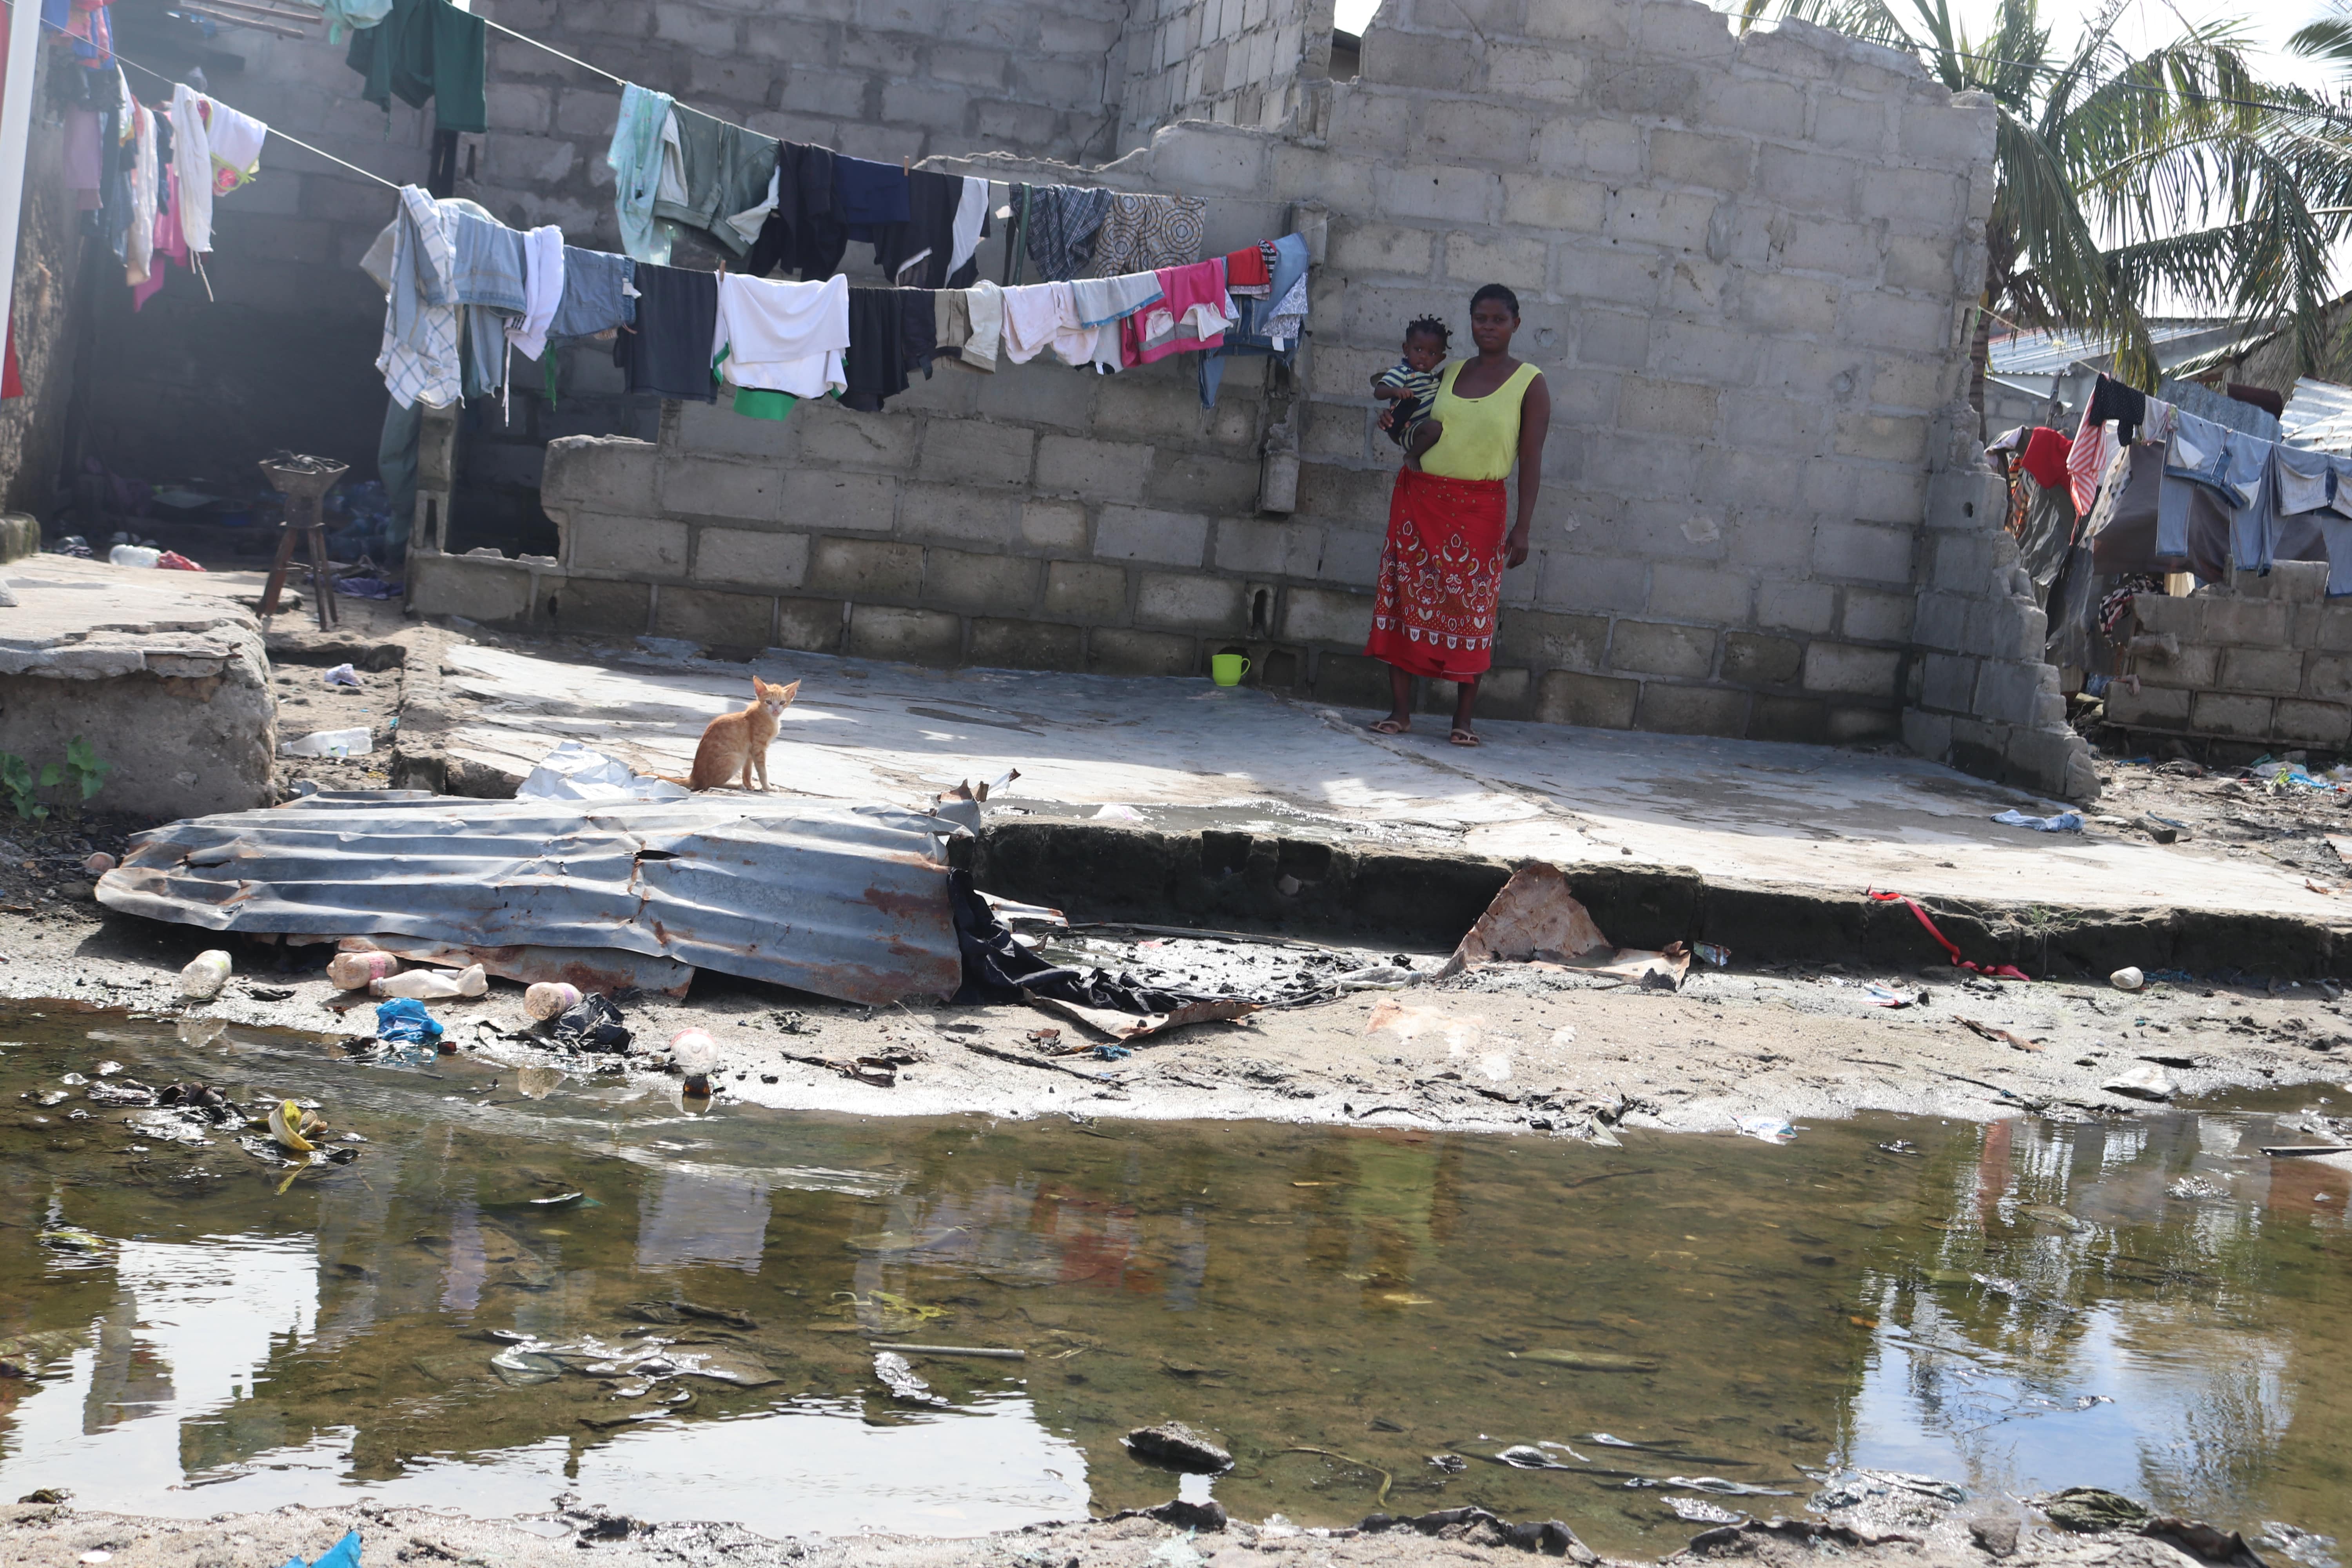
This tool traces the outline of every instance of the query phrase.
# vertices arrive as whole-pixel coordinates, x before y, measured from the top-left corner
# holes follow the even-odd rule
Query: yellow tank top
[[[1521,424],[1520,410],[1528,388],[1541,373],[1533,363],[1524,363],[1496,390],[1479,398],[1458,397],[1453,387],[1466,361],[1456,361],[1445,365],[1430,416],[1443,423],[1443,436],[1423,458],[1423,470],[1436,476],[1461,479],[1500,480],[1507,478],[1517,459]]]

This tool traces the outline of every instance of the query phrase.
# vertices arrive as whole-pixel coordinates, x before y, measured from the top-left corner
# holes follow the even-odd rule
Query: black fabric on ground
[[[717,274],[638,262],[633,279],[639,294],[635,306],[635,325],[616,334],[613,360],[625,372],[625,390],[675,399],[715,403],[716,386],[710,362],[718,309]]]
[[[555,1018],[552,1032],[559,1042],[573,1049],[612,1052],[625,1051],[632,1040],[632,1032],[625,1026],[619,1009],[607,998],[600,994],[590,994]]]
[[[862,412],[877,412],[888,398],[905,391],[908,384],[905,353],[904,314],[900,289],[855,287],[849,290],[850,346],[845,356],[845,389],[839,400],[845,407]]]
[[[962,984],[951,1000],[960,1005],[1017,1003],[1027,994],[1083,1006],[1108,1009],[1141,1016],[1168,1012],[1186,1003],[1209,999],[1205,994],[1169,992],[1142,987],[1129,974],[1113,976],[1099,969],[1083,973],[1076,969],[1052,965],[1015,942],[1012,932],[977,890],[969,871],[953,870],[949,874],[951,910],[962,958]]]

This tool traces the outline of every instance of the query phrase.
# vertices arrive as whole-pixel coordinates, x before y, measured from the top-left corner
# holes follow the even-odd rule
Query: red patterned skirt
[[[1500,480],[1456,479],[1404,468],[1397,473],[1366,653],[1414,675],[1460,681],[1475,678],[1489,668],[1506,556],[1507,486]]]

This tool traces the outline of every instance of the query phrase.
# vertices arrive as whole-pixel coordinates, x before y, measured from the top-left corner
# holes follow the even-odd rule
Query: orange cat
[[[777,736],[782,711],[796,699],[799,681],[780,687],[752,677],[756,699],[742,710],[721,715],[709,721],[698,745],[688,778],[678,782],[699,793],[736,781],[748,792],[756,768],[761,793],[769,788],[765,761],[768,748]]]

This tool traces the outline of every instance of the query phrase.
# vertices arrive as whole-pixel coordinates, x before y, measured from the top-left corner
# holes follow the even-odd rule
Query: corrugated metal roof
[[[727,792],[667,802],[492,801],[386,790],[316,795],[285,807],[193,818],[152,830],[96,887],[98,900],[114,910],[220,931],[421,937],[458,946],[532,945],[619,949],[870,1005],[956,990],[961,972],[939,839],[954,826],[922,814],[890,808],[831,806]]]
[[[2111,336],[2081,332],[2027,331],[1992,338],[1989,345],[1989,369],[2005,375],[2063,374],[2081,363],[2102,361],[2114,353],[2117,341]],[[2189,320],[2150,323],[2150,339],[2160,353],[2168,345],[2226,329],[2230,323],[2224,320]]]
[[[2341,455],[2352,455],[2352,386],[2309,377],[2300,378],[2279,419],[2284,439],[2290,444]]]

